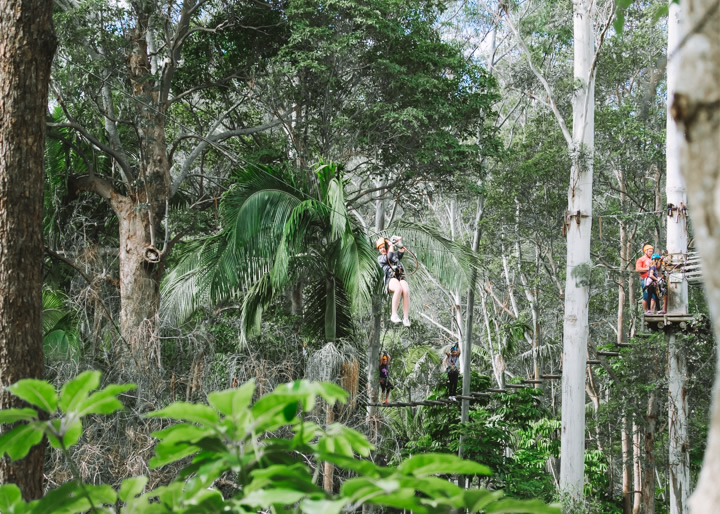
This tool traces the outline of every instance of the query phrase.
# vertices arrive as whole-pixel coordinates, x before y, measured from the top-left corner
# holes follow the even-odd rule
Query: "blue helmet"
[[[657,254],[653,254],[651,257],[651,259],[655,260],[656,259],[660,259],[661,257],[661,255]]]

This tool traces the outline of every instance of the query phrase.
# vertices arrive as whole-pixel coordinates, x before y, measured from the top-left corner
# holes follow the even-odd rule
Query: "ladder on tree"
[[[683,280],[687,280],[689,285],[698,285],[702,284],[702,279],[703,275],[700,263],[700,259],[698,253],[694,251],[686,254],[671,254],[666,257],[665,262],[665,267],[669,272],[669,282],[678,282]]]

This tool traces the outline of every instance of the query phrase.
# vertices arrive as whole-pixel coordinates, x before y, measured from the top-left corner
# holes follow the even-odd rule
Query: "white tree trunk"
[[[675,85],[671,114],[683,131],[684,141],[680,148],[680,165],[687,184],[697,243],[703,268],[712,271],[720,260],[720,162],[720,4],[715,0],[682,0],[681,5],[681,39],[684,43],[681,49],[678,76],[683,78]],[[697,487],[689,502],[691,512],[700,514],[720,512],[720,488],[717,483],[720,472],[720,365],[716,374],[707,447]],[[708,273],[703,277],[708,306],[713,321],[716,340],[720,340],[720,274]]]
[[[461,303],[462,300],[460,290],[451,291],[452,311],[452,316],[454,320],[454,330],[459,347],[464,351],[462,344],[463,340],[463,321]],[[451,238],[453,241],[457,241],[457,219],[458,213],[457,196],[453,196],[450,202],[449,211],[449,218]],[[460,374],[465,374],[465,359],[460,359]]]
[[[680,514],[688,512],[687,504],[690,492],[690,471],[688,425],[688,404],[686,396],[687,363],[682,345],[678,343],[676,334],[670,333],[668,337],[668,372],[669,376],[668,381],[669,397],[668,401],[669,447],[669,466],[670,514]]]
[[[686,384],[688,374],[686,357],[675,333],[666,334],[668,346],[668,401],[669,459],[668,463],[669,483],[669,500],[670,514],[685,514],[688,510],[687,504],[690,491],[690,473],[688,423],[688,406]],[[677,124],[670,114],[670,104],[672,96],[681,79],[678,73],[678,58],[668,60],[667,79],[669,92],[668,103],[666,154],[667,177],[666,188],[667,203],[677,207],[688,205],[685,182],[681,172],[679,154],[684,138]],[[671,262],[679,262],[687,252],[687,235],[686,218],[681,209],[677,209],[668,217],[667,232],[667,250],[672,257]],[[668,311],[675,313],[688,313],[688,283],[680,273],[670,274],[668,286]],[[668,55],[672,55],[678,45],[681,30],[679,5],[671,1],[669,6],[668,29]]]
[[[471,371],[472,357],[473,335],[475,288],[477,277],[477,268],[471,269],[471,275],[468,288],[466,308],[467,312],[465,322],[465,329],[463,351],[464,349],[463,358],[464,369],[469,370],[469,372],[463,374],[462,392],[463,396],[470,396],[471,384]],[[483,213],[484,199],[482,196],[478,196],[476,214],[474,221],[474,228],[473,239],[471,249],[474,253],[478,251],[481,229],[480,221]],[[469,419],[469,401],[463,398],[461,409],[461,422],[466,423]],[[462,458],[463,454],[464,435],[461,435],[458,456]]]
[[[576,90],[573,99],[573,134],[572,165],[568,198],[568,211],[566,219],[567,249],[567,264],[563,329],[562,422],[560,488],[575,503],[582,501],[584,476],[585,390],[586,357],[588,332],[589,281],[591,272],[590,253],[590,243],[592,219],[592,187],[593,175],[592,160],[594,145],[594,78],[591,70],[594,48],[594,36],[591,16],[592,2],[588,0],[574,0],[574,75]]]

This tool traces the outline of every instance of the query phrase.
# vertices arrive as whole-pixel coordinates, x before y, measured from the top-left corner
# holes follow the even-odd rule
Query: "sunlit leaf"
[[[58,401],[57,394],[53,386],[49,383],[45,381],[37,379],[23,379],[8,387],[8,390],[16,396],[24,400],[30,404],[38,407],[49,413],[54,413],[57,407]]]
[[[32,424],[27,424],[18,426],[0,436],[0,456],[6,454],[14,461],[25,457],[33,446],[39,443],[43,437],[43,431]]]
[[[90,392],[99,387],[101,374],[99,371],[85,371],[73,379],[65,383],[61,390],[59,405],[62,411],[67,412],[71,410],[87,398]]]
[[[487,475],[491,474],[491,470],[487,466],[470,461],[464,460],[452,454],[446,454],[428,453],[426,454],[416,455],[403,462],[398,468],[400,472],[417,476],[422,476],[436,474],[470,474]]]
[[[250,380],[238,388],[212,392],[208,396],[208,402],[219,412],[225,415],[233,417],[246,410],[249,406],[255,390],[255,380]]]
[[[196,404],[185,402],[175,402],[160,410],[151,412],[146,415],[149,417],[160,417],[192,422],[207,426],[212,426],[219,422],[219,417],[215,410],[208,405]]]
[[[144,476],[138,476],[123,480],[120,488],[118,492],[118,497],[121,501],[126,502],[131,499],[142,493],[148,481],[148,477]]]
[[[30,408],[26,408],[20,409],[12,408],[10,409],[0,410],[0,423],[13,423],[19,421],[29,421],[37,419],[39,413],[35,410]]]

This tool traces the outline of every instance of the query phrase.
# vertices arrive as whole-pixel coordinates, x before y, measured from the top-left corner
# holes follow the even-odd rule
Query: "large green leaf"
[[[255,382],[253,378],[238,388],[212,392],[208,396],[208,402],[219,412],[227,416],[234,417],[249,408],[255,389]]]
[[[54,429],[54,432],[60,434],[62,441],[54,433],[46,432],[50,445],[57,449],[69,448],[77,443],[82,435],[83,426],[81,418],[74,416],[68,416],[61,419],[54,419],[49,422]]]
[[[130,390],[134,390],[137,386],[134,384],[111,384],[101,390],[94,393],[87,398],[80,402],[77,406],[80,416],[85,416],[91,414],[109,414],[118,410],[122,410],[124,406],[116,396]]]
[[[133,477],[123,480],[120,488],[118,492],[118,497],[121,501],[126,502],[131,499],[142,493],[148,481],[148,477],[144,476],[136,476],[138,477]]]
[[[55,412],[58,402],[57,394],[53,386],[45,381],[37,379],[23,379],[8,387],[8,390],[16,396],[24,400],[30,404],[38,407],[51,414]]]
[[[471,489],[464,492],[463,496],[464,498],[465,507],[471,511],[469,512],[476,512],[484,510],[486,506],[491,504],[503,497],[503,491],[491,491],[484,489]]]
[[[14,408],[10,409],[0,410],[0,423],[14,423],[18,421],[30,421],[34,420],[38,418],[38,413],[36,410],[29,408],[17,409]]]
[[[179,444],[164,445],[161,443],[155,447],[155,455],[149,461],[147,466],[151,469],[155,469],[170,463],[175,462],[198,452],[199,448],[193,445],[178,443]]]
[[[260,508],[272,505],[292,505],[303,499],[306,495],[306,493],[294,490],[280,489],[274,489],[259,490],[253,491],[243,497],[242,503],[254,507]]]
[[[337,500],[328,500],[324,499],[320,500],[305,499],[300,502],[300,508],[303,513],[308,514],[340,514],[345,506],[349,503],[349,499],[342,498]]]
[[[88,511],[94,507],[97,508],[105,505],[114,504],[117,498],[115,491],[109,485],[99,485],[79,484],[76,482],[68,482],[47,493],[38,503],[33,505],[32,512],[39,514],[49,513],[58,514],[74,514]]]
[[[207,427],[201,427],[193,424],[185,423],[177,423],[159,431],[153,432],[152,436],[167,443],[175,443],[180,442],[191,443],[213,434],[214,433],[212,429]]]
[[[4,514],[17,514],[25,512],[27,508],[27,504],[23,501],[21,492],[18,486],[14,484],[7,484],[0,486],[0,512]]]
[[[75,408],[80,403],[86,399],[91,391],[99,387],[101,374],[99,371],[85,371],[73,379],[65,383],[61,390],[59,405],[62,411],[67,412]]]
[[[185,402],[175,402],[162,409],[149,413],[145,416],[152,417],[160,417],[173,419],[181,421],[187,421],[197,423],[201,425],[211,427],[216,425],[219,421],[219,417],[216,411],[208,405],[196,404]]]
[[[504,498],[495,503],[490,504],[483,508],[487,514],[494,513],[507,513],[530,514],[561,514],[562,510],[558,504],[548,505],[539,500],[523,500],[511,498]]]
[[[416,455],[406,460],[398,467],[398,471],[416,476],[424,476],[436,474],[465,474],[490,475],[491,471],[487,466],[473,462],[461,459],[455,455],[449,454],[428,453],[426,454]]]
[[[0,456],[6,454],[14,461],[25,457],[33,446],[39,443],[43,437],[43,429],[33,424],[24,424],[16,427],[0,436]]]

